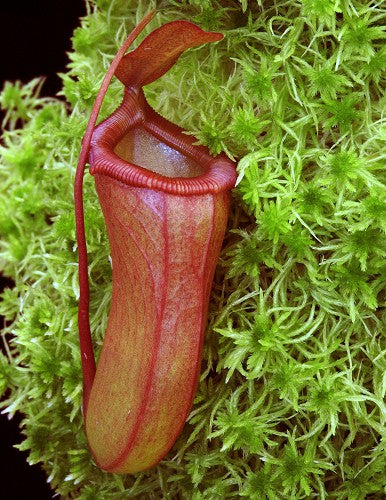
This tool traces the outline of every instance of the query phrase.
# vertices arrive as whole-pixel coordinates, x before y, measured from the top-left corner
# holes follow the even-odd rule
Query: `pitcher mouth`
[[[174,194],[182,195],[213,194],[233,189],[236,179],[235,165],[224,153],[212,158],[207,147],[194,145],[195,138],[182,133],[181,128],[163,118],[150,107],[145,98],[143,92],[126,88],[122,104],[112,115],[97,126],[93,134],[89,152],[90,170],[91,175],[100,174],[108,176],[130,186],[154,189]],[[139,166],[140,155],[144,157]]]

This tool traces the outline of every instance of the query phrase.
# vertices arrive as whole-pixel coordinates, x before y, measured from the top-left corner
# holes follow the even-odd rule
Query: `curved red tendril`
[[[153,10],[148,13],[129,35],[115,56],[103,80],[94,104],[88,124],[82,142],[81,150],[77,166],[75,179],[74,190],[75,215],[76,223],[76,235],[78,247],[78,266],[80,295],[79,299],[78,316],[78,323],[83,379],[83,405],[84,413],[86,413],[89,396],[95,375],[96,366],[92,343],[89,319],[89,294],[88,269],[87,248],[85,234],[84,218],[83,195],[83,178],[92,136],[102,103],[109,84],[127,50],[132,44],[140,33],[153,18],[157,11]]]

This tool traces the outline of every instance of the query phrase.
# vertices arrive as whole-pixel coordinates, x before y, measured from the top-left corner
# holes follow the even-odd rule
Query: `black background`
[[[54,96],[61,89],[61,82],[56,73],[65,71],[68,60],[65,52],[71,50],[71,43],[70,39],[74,29],[79,25],[79,17],[87,14],[83,0],[54,0],[40,1],[0,0],[0,89],[8,81],[22,80],[23,84],[38,76],[46,76],[41,95]],[[22,441],[19,426],[22,416],[17,414],[10,422],[5,414],[0,416],[0,500],[51,499],[53,494],[46,481],[46,476],[39,465],[29,466],[26,461],[27,453],[16,450],[13,445]],[[0,290],[13,284],[0,275]],[[1,319],[0,328],[4,325]]]

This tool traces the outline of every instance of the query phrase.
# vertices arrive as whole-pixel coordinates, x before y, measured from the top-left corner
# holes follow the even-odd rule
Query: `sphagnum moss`
[[[0,388],[4,395],[1,407],[9,415],[22,411],[25,440],[19,447],[29,451],[29,462],[43,464],[52,487],[65,498],[94,499],[200,499],[247,498],[253,499],[322,498],[353,499],[380,498],[384,495],[384,345],[382,338],[385,315],[381,308],[384,303],[386,202],[382,176],[385,134],[383,86],[385,81],[384,14],[379,3],[354,0],[248,1],[200,0],[164,2],[152,26],[185,17],[207,29],[223,31],[226,38],[215,46],[191,50],[168,74],[145,90],[152,105],[169,119],[181,125],[216,153],[222,150],[240,159],[238,184],[234,196],[229,226],[212,293],[200,386],[187,424],[172,451],[155,469],[132,476],[108,475],[97,468],[89,455],[82,426],[80,366],[76,314],[78,292],[72,192],[72,184],[82,136],[97,89],[107,67],[125,35],[149,7],[145,1],[89,1],[88,14],[74,34],[69,69],[63,76],[63,94],[69,103],[39,97],[39,80],[24,85],[7,83],[0,96],[5,115],[0,168],[1,185],[0,254],[2,272],[14,279],[16,287],[3,293],[0,308],[10,323],[3,332],[4,354],[0,358]],[[106,234],[91,179],[85,179],[86,225],[90,257],[91,313],[96,350],[101,346],[109,303],[111,275]],[[120,84],[113,82],[102,111],[103,118],[116,108],[120,98]]]

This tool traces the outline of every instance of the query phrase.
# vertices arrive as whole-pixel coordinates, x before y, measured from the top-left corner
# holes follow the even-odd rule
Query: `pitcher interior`
[[[117,144],[114,149],[115,154],[127,162],[132,163],[164,176],[171,178],[179,177],[188,178],[200,176],[204,173],[204,168],[198,164],[195,160],[187,156],[161,141],[142,128],[137,127],[130,130]]]

